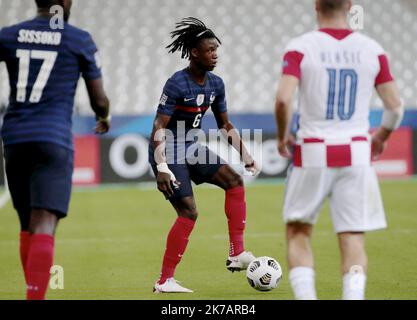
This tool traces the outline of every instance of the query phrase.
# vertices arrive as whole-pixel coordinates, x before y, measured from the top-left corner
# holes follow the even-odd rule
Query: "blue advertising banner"
[[[116,137],[121,135],[133,133],[148,137],[152,130],[154,115],[148,115],[142,116],[114,116],[112,122],[112,127],[109,137]],[[241,129],[262,129],[265,134],[275,134],[276,130],[274,118],[273,114],[231,114],[230,118],[235,127]],[[90,135],[95,124],[94,117],[85,117],[75,116],[73,119],[73,133],[76,135]],[[402,126],[411,128],[417,131],[417,110],[411,109],[406,111]],[[375,128],[380,125],[382,117],[382,110],[372,110],[370,114],[370,120],[371,128]],[[214,117],[210,112],[203,118],[203,129],[206,130],[217,127]]]
[[[113,116],[111,131],[105,136],[93,136],[93,130],[96,120],[91,116],[73,116],[73,132],[75,136],[76,155],[73,181],[77,184],[117,183],[153,181],[154,177],[148,162],[148,154],[149,136],[152,130],[154,115],[144,116]],[[276,147],[276,130],[273,114],[231,114],[230,118],[237,129],[249,129],[253,134],[256,129],[262,129],[262,138],[257,140],[250,136],[244,144],[250,145],[254,155],[262,165],[262,171],[259,178],[270,178],[285,177],[289,161],[279,156]],[[402,125],[402,129],[394,134],[384,155],[385,159],[375,164],[381,175],[392,176],[404,176],[417,172],[417,110],[407,110]],[[370,115],[371,128],[379,127],[382,115],[382,110],[373,110]],[[203,122],[203,128],[206,132],[217,127],[215,120],[211,114],[207,114]],[[0,186],[4,183],[2,168],[3,168],[3,157],[0,157]],[[228,153],[223,143],[218,153],[222,156]],[[243,166],[235,165],[235,170],[240,173],[244,172]],[[257,151],[253,152],[254,145]],[[293,125],[296,126],[296,118]],[[92,148],[91,144],[97,147]]]

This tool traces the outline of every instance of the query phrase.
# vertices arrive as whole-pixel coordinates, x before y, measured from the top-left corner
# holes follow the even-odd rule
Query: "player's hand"
[[[166,198],[170,198],[174,195],[174,191],[173,188],[177,189],[179,188],[181,183],[177,180],[175,176],[172,172],[168,167],[167,163],[162,163],[157,166],[158,173],[157,178],[157,182],[158,190],[164,194]]]
[[[280,155],[284,158],[288,159],[292,159],[293,156],[291,151],[289,150],[292,150],[295,143],[295,139],[294,136],[290,135],[289,135],[283,140],[278,140],[278,151]]]
[[[371,155],[372,161],[377,161],[383,152],[386,146],[386,142],[382,139],[376,134],[372,136],[371,151]]]
[[[106,133],[110,130],[111,116],[110,114],[107,118],[101,118],[97,117],[96,120],[96,127],[94,128],[94,132],[101,135]]]
[[[259,166],[256,161],[252,159],[251,161],[246,164],[245,163],[245,167],[246,171],[250,173],[250,175],[255,177],[255,176],[259,175],[259,174],[261,170]]]
[[[372,135],[371,152],[371,157],[373,161],[374,161],[378,160],[380,156],[383,152],[386,146],[386,143],[390,136],[392,132],[392,131],[387,129],[383,127],[380,127],[379,129],[375,131]]]

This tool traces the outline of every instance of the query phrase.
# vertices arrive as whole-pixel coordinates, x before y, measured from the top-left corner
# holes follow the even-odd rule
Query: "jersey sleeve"
[[[380,85],[389,82],[393,81],[394,79],[391,72],[389,63],[388,58],[386,54],[382,54],[378,56],[380,70],[375,80],[375,86]]]
[[[291,41],[289,45],[286,47],[283,60],[282,71],[282,75],[290,75],[294,76],[299,79],[301,79],[301,64],[304,57],[304,50],[301,42],[299,38],[298,38]]]
[[[225,91],[225,86],[223,80],[220,79],[219,85],[219,89],[218,94],[215,99],[212,106],[212,110],[215,112],[222,113],[227,112],[227,103]]]
[[[379,71],[375,79],[375,86],[383,84],[394,80],[394,76],[393,78],[390,68],[389,60],[387,55],[385,51],[379,43],[374,40],[371,43],[372,46],[376,56],[378,60],[379,67]]]
[[[81,43],[80,54],[80,60],[81,72],[84,79],[88,80],[92,80],[97,79],[102,77],[101,68],[101,61],[98,50],[90,34],[87,34],[84,39],[85,40]]]
[[[157,111],[158,113],[166,115],[171,116],[173,115],[176,108],[177,102],[181,95],[181,91],[175,83],[175,82],[171,77],[166,83],[163,89],[163,92],[160,99]]]

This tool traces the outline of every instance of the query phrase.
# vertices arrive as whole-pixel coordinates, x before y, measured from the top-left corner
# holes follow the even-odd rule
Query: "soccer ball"
[[[270,257],[259,257],[252,261],[249,265],[246,272],[247,279],[250,285],[255,289],[259,291],[269,291],[277,287],[282,277],[282,270],[280,264],[274,259]]]

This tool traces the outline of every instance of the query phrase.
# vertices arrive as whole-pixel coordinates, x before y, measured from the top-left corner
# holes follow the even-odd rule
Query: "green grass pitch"
[[[284,276],[278,288],[268,293],[257,292],[249,286],[244,273],[229,273],[224,266],[228,251],[227,225],[224,210],[224,194],[220,189],[202,187],[194,189],[200,215],[182,262],[177,269],[176,278],[185,286],[193,289],[196,293],[186,294],[154,295],[151,290],[154,282],[158,277],[167,233],[175,218],[175,214],[169,203],[156,190],[133,187],[118,188],[78,189],[73,192],[69,217],[60,223],[57,234],[55,264],[64,267],[64,290],[48,290],[47,299],[136,299],[140,300],[161,299],[223,299],[230,300],[271,299],[276,300],[293,299],[288,280],[285,253],[284,230],[281,213],[284,185],[280,184],[257,184],[247,187],[247,203],[248,211],[246,235],[246,247],[258,256],[266,255],[276,258],[283,266]],[[399,181],[383,181],[381,185],[389,226],[387,230],[370,233],[366,237],[369,261],[367,299],[417,299],[417,181],[412,179]],[[327,204],[323,209],[313,236],[313,247],[316,259],[317,287],[319,299],[339,299],[341,295],[341,281],[337,240],[333,231]],[[18,255],[18,220],[10,202],[0,212],[0,299],[23,299],[25,295],[23,278]]]

